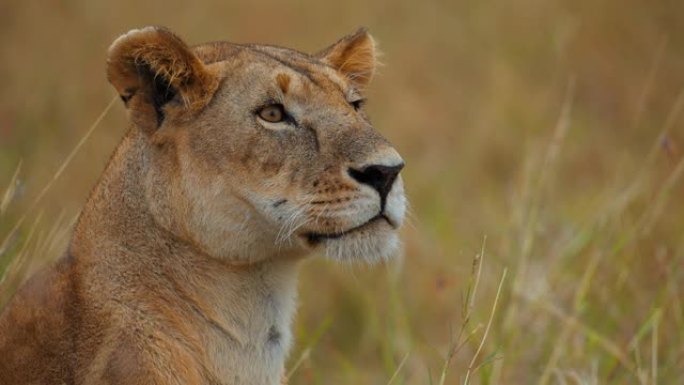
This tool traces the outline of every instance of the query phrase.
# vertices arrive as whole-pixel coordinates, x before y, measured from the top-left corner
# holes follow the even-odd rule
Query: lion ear
[[[110,82],[115,88],[129,110],[130,117],[134,124],[146,131],[154,131],[172,114],[181,114],[198,111],[208,103],[218,85],[218,79],[179,37],[162,27],[146,27],[142,29],[133,30],[117,38],[109,48],[107,64],[107,75]]]
[[[358,86],[364,88],[370,81],[375,71],[377,63],[375,41],[365,28],[361,28],[354,33],[344,37],[332,45],[315,55],[320,59],[320,60],[336,69],[342,73]]]

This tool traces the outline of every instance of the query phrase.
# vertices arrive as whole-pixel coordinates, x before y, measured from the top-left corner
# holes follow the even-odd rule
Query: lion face
[[[276,257],[299,256],[319,249],[335,259],[361,258],[372,261],[392,256],[399,246],[397,231],[403,221],[406,203],[400,172],[404,164],[398,153],[372,126],[363,109],[363,91],[376,67],[373,39],[363,30],[342,39],[319,54],[313,56],[278,47],[213,43],[191,49],[165,29],[146,28],[124,35],[110,48],[109,77],[126,102],[134,125],[148,134],[150,143],[149,170],[146,186],[148,201],[159,223],[216,257],[236,262],[250,262]]]

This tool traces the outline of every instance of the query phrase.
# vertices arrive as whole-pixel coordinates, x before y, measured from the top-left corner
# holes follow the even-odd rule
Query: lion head
[[[300,256],[319,250],[332,258],[345,260],[358,258],[373,261],[388,257],[397,251],[399,243],[397,231],[403,222],[406,204],[400,172],[405,164],[399,154],[372,126],[363,108],[365,88],[371,79],[376,65],[375,43],[364,29],[345,37],[319,53],[312,55],[281,47],[217,42],[190,47],[165,28],[148,27],[129,32],[115,41],[109,49],[107,76],[126,104],[133,129],[146,139],[144,187],[146,203],[159,225],[214,257],[237,263],[250,263],[267,259]]]

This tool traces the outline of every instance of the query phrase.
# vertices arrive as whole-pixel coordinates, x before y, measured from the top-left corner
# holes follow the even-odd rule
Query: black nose
[[[351,177],[360,183],[368,185],[375,189],[379,193],[381,200],[381,208],[384,210],[386,198],[397,176],[404,166],[404,164],[402,163],[394,166],[376,165],[370,165],[360,169],[349,168],[348,172]]]

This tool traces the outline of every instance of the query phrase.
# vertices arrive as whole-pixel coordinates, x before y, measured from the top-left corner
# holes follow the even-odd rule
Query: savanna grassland
[[[393,142],[407,161],[404,177],[411,203],[411,217],[404,230],[405,252],[400,260],[383,266],[341,265],[315,257],[304,263],[300,285],[301,303],[296,323],[297,346],[288,363],[291,384],[684,384],[684,183],[684,2],[673,0],[651,2],[631,0],[403,1],[199,1],[45,1],[0,1],[0,219],[0,304],[4,304],[22,278],[62,254],[74,219],[126,126],[124,108],[118,101],[104,111],[116,95],[103,74],[107,47],[116,36],[132,28],[150,24],[166,25],[192,43],[221,39],[278,44],[314,52],[361,25],[368,27],[379,42],[384,64],[369,91],[367,107],[377,128]]]

